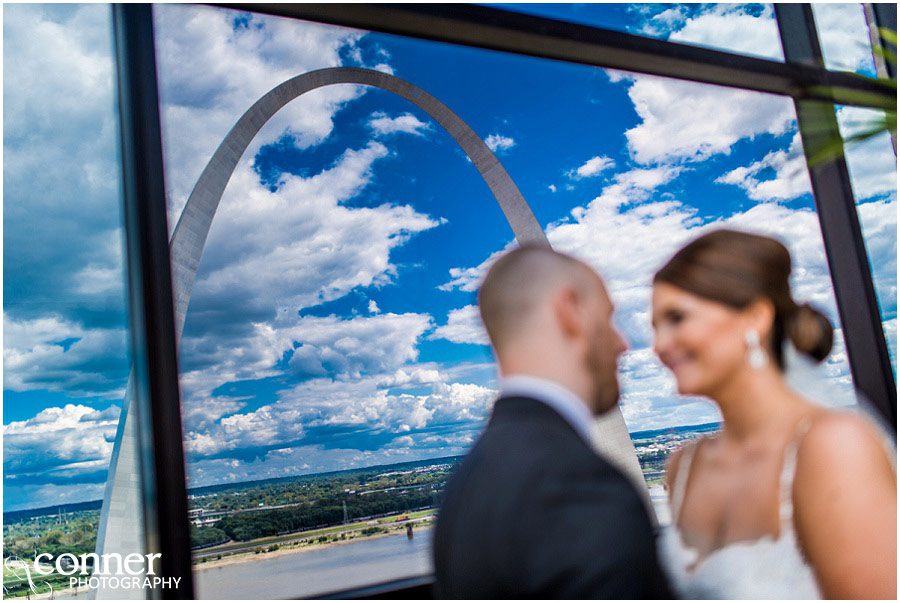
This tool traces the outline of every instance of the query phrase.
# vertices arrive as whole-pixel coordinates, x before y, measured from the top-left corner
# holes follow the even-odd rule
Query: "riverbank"
[[[193,568],[194,572],[200,572],[211,569],[232,565],[272,559],[293,554],[330,548],[342,545],[377,539],[405,532],[407,523],[391,525],[383,525],[377,526],[381,531],[364,535],[364,529],[356,529],[330,536],[327,541],[323,542],[312,540],[289,541],[283,544],[279,544],[276,550],[262,549],[224,555],[220,558],[205,559],[194,563]],[[433,515],[408,522],[414,526],[414,532],[430,528],[433,524]]]

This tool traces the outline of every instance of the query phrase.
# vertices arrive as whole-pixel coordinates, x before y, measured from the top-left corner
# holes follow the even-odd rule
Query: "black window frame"
[[[810,117],[830,115],[828,137],[838,133],[833,104],[896,108],[896,92],[874,79],[825,69],[810,4],[775,4],[775,11],[785,55],[783,63],[489,7],[463,4],[212,4],[221,7],[523,55],[783,95],[793,99],[806,150],[817,142],[803,132]],[[194,598],[178,378],[152,12],[149,3],[112,6],[120,113],[125,225],[133,354],[136,361],[137,391],[142,392],[140,430],[143,444],[144,506],[148,552],[161,552],[161,574],[181,579],[179,588],[149,592],[155,598]],[[843,155],[810,168],[810,178],[854,383],[896,433],[896,383],[886,343],[866,249]],[[428,576],[324,595],[323,598],[424,598],[430,590]],[[875,5],[878,24],[896,30],[896,6]],[[863,102],[855,92],[869,93]]]

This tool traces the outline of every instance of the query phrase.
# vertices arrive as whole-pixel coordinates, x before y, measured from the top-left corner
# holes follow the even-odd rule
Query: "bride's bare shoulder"
[[[845,412],[824,412],[815,418],[799,447],[795,478],[793,483],[794,523],[804,553],[814,568],[825,598],[845,599],[892,599],[896,597],[896,475],[891,451],[884,443],[884,437],[866,418]]]
[[[890,457],[891,452],[885,444],[886,436],[868,419],[857,413],[840,411],[823,411],[815,417],[799,446],[797,462],[797,486],[801,488],[805,485],[813,486],[820,482],[846,478],[853,482],[861,478],[881,479],[894,472],[894,463]]]
[[[825,410],[815,417],[801,443],[799,451],[801,456],[817,456],[821,454],[831,456],[847,456],[852,458],[858,455],[884,457],[887,436],[874,425],[872,421],[857,412]]]

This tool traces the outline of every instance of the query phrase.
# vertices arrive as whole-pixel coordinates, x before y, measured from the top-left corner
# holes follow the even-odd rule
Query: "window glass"
[[[118,431],[130,368],[125,296],[118,148],[118,119],[115,102],[110,8],[104,5],[6,5],[4,9],[3,256],[3,481],[4,597],[84,597],[89,589],[108,597],[142,597],[142,589],[123,588],[95,580],[94,552],[126,554],[142,552],[140,481],[136,460],[123,458],[119,476],[133,485],[121,491],[118,507],[101,509],[103,497],[111,491],[110,459],[124,432]],[[117,576],[117,567],[111,565],[106,578]],[[41,577],[34,569],[52,572]]]
[[[230,177],[205,242],[179,349],[197,593],[202,598],[265,598],[307,596],[429,572],[429,520],[449,472],[482,430],[497,386],[491,353],[477,315],[475,291],[493,256],[514,244],[511,230],[475,166],[427,111],[382,89],[336,83],[304,94],[281,109],[257,132]],[[676,442],[717,428],[721,417],[711,403],[677,396],[672,378],[653,354],[648,309],[652,274],[681,244],[713,227],[729,226],[778,236],[794,254],[794,296],[822,307],[838,328],[835,351],[817,371],[817,400],[832,406],[852,404],[852,390],[831,285],[790,99],[206,7],[159,5],[155,13],[170,224],[174,229],[207,162],[243,112],[281,82],[313,70],[346,65],[392,74],[428,92],[455,112],[492,148],[531,207],[554,247],[586,259],[606,277],[630,351],[621,359],[622,411],[655,499],[660,500],[660,469]]]
[[[783,55],[773,9],[771,4],[720,4],[582,3],[530,4],[487,5],[503,9],[638,35],[774,60],[783,62]]]
[[[896,244],[897,216],[896,193],[897,187],[896,156],[889,132],[884,131],[864,141],[848,143],[845,148],[845,157],[850,175],[863,236],[868,254],[885,335],[896,380],[897,312],[897,251]],[[813,4],[817,27],[820,31],[824,60],[829,69],[851,71],[870,77],[876,76],[868,24],[861,4]],[[836,112],[841,133],[845,140],[852,141],[853,137],[870,130],[884,114],[875,110],[849,106],[838,106]]]

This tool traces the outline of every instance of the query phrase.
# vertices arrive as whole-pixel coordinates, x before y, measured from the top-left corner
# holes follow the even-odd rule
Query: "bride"
[[[785,246],[770,238],[722,229],[698,238],[679,251],[654,277],[652,308],[655,352],[676,377],[679,394],[707,396],[717,404],[724,420],[721,433],[686,446],[672,455],[667,474],[673,525],[660,538],[661,558],[679,595],[686,598],[745,599],[786,598],[896,599],[896,473],[892,452],[886,450],[881,433],[858,414],[827,409],[801,397],[786,385],[784,348],[788,342],[818,362],[831,350],[833,330],[826,317],[806,304],[798,306],[792,298],[788,282],[792,262]]]

